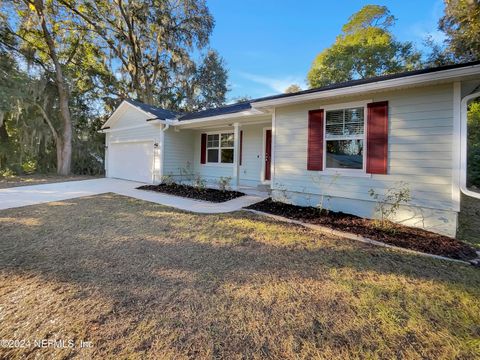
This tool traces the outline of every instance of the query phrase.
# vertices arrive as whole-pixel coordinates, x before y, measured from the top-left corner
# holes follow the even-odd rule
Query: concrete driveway
[[[108,178],[97,179],[27,186],[0,189],[0,210],[69,199],[106,193],[114,193],[164,205],[169,206],[188,211],[203,213],[217,213],[237,211],[242,208],[263,200],[268,196],[249,195],[238,198],[222,203],[213,203],[174,196],[143,190],[138,190],[135,188],[144,184],[138,182]]]

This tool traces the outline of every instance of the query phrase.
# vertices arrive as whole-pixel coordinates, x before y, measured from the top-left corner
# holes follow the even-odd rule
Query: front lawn
[[[480,249],[480,199],[473,198],[462,194],[461,203],[461,211],[458,217],[458,238],[462,240],[471,244],[479,249]]]
[[[33,175],[14,176],[8,177],[0,177],[0,189],[7,188],[22,186],[36,185],[62,182],[71,181],[86,180],[98,178],[100,176],[78,175],[63,176],[52,174],[37,174]]]
[[[480,270],[471,267],[381,248],[317,233],[302,227],[278,222],[246,212],[217,215],[192,214],[116,195],[109,194],[8,210],[0,212],[0,339],[29,340],[55,339],[75,342],[76,348],[31,347],[19,348],[0,347],[0,358],[72,358],[160,358],[171,359],[202,358],[246,359],[257,358],[309,358],[344,359],[348,358],[473,359],[480,357]],[[77,348],[81,340],[93,342],[86,349]]]

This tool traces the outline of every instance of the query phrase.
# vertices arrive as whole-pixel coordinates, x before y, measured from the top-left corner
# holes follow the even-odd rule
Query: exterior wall
[[[107,147],[105,157],[105,164],[106,176],[109,177],[109,145],[113,143],[120,142],[128,143],[129,142],[139,142],[148,141],[152,147],[154,143],[159,144],[161,140],[160,129],[160,125],[146,123],[142,120],[142,126],[123,130],[108,132],[105,139]],[[154,148],[153,153],[153,159],[154,163],[153,168],[153,182],[159,182],[161,155],[159,148]],[[116,123],[112,129],[116,129],[117,125]],[[125,127],[120,125],[117,127]],[[137,125],[129,125],[133,127]]]
[[[215,185],[217,181],[220,177],[233,177],[233,164],[200,164],[201,148],[201,134],[210,132],[219,131],[229,131],[233,132],[233,128],[229,128],[223,128],[203,130],[198,130],[194,131],[194,169],[195,173],[200,175],[204,179],[206,180],[209,186]]]
[[[240,128],[243,132],[242,164],[239,168],[239,184],[245,186],[255,186],[261,184],[261,177],[263,158],[262,148],[263,146],[263,128],[270,125],[267,122],[266,124],[246,125]],[[201,144],[201,134],[216,131],[233,131],[233,128],[217,128],[219,129],[197,130],[193,131],[193,136],[194,152],[193,163],[194,172],[200,174],[200,176],[206,180],[209,185],[214,185],[220,177],[233,177],[233,164],[200,164]]]
[[[119,110],[118,119],[112,124],[112,128],[119,128],[135,126],[140,125],[145,125],[146,121],[149,117],[141,111],[133,107],[128,104],[124,104]]]
[[[182,170],[186,170],[187,172],[192,173],[193,169],[194,155],[194,131],[186,130],[175,131],[173,128],[168,128],[164,133],[164,153],[163,160],[164,162],[163,175],[169,176],[173,176],[175,180],[180,180]]]
[[[341,211],[367,217],[374,217],[374,203],[368,193],[370,188],[380,193],[402,181],[409,185],[412,196],[409,208],[399,213],[398,220],[414,226],[424,226],[430,230],[450,235],[455,235],[457,214],[452,197],[452,151],[453,117],[453,84],[442,85],[373,94],[360,98],[345,98],[336,101],[320,102],[277,108],[274,145],[275,159],[274,180],[272,184],[273,196],[278,199],[282,199],[300,205],[318,205],[323,197],[323,206],[335,211]],[[362,174],[358,176],[340,175],[326,175],[320,171],[306,171],[308,111],[330,105],[364,100],[379,101],[389,100],[388,175],[378,175]]]

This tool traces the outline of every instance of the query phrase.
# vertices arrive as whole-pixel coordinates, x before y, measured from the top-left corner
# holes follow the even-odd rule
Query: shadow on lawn
[[[223,215],[196,215],[121,197],[108,195],[71,201],[69,207],[43,205],[5,211],[0,214],[0,218],[36,218],[35,225],[20,221],[8,223],[0,221],[0,270],[35,274],[50,280],[75,283],[85,288],[91,287],[118,301],[118,305],[127,307],[136,302],[153,302],[163,293],[170,293],[174,287],[179,291],[187,288],[210,292],[225,284],[244,284],[250,281],[286,280],[293,278],[318,280],[327,279],[332,269],[357,271],[360,278],[366,271],[442,282],[459,289],[478,294],[480,279],[477,270],[466,267],[460,272],[451,270],[462,266],[409,254],[394,252],[345,240],[330,238],[295,226],[282,224],[246,212]],[[316,246],[319,240],[324,246]]]

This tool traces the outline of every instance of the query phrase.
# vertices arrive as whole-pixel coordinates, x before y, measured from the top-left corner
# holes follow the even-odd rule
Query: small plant
[[[185,181],[193,180],[192,179],[193,171],[192,171],[190,162],[188,160],[185,166],[185,167],[178,168],[179,172],[178,181],[181,185]]]
[[[316,207],[322,212],[329,213],[330,209],[330,202],[332,198],[330,195],[326,195],[325,192],[329,190],[331,186],[335,184],[341,176],[340,174],[336,174],[328,177],[322,175],[316,176],[311,177],[313,183],[317,184],[320,189],[320,200]]]
[[[217,182],[219,190],[221,191],[225,191],[229,189],[230,189],[230,183],[232,179],[232,177],[223,177],[223,176],[219,178]]]
[[[400,182],[386,190],[384,194],[379,194],[373,189],[369,189],[369,195],[377,202],[375,209],[376,213],[380,214],[380,221],[374,221],[375,225],[383,230],[393,231],[391,224],[401,205],[406,204],[411,200],[411,196],[409,186],[404,182]]]
[[[205,189],[206,185],[206,180],[202,178],[200,174],[197,173],[194,178],[193,180],[193,184],[197,189],[201,190]]]
[[[13,177],[15,176],[15,172],[12,170],[8,168],[7,169],[1,170],[0,171],[0,178],[8,178]]]
[[[29,175],[34,174],[37,168],[37,164],[36,161],[32,160],[30,160],[23,162],[22,165],[21,164],[23,172],[27,175]]]
[[[163,175],[161,179],[161,183],[167,185],[172,185],[174,184],[174,180],[172,175]]]

